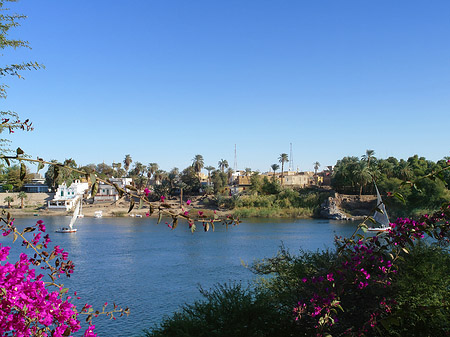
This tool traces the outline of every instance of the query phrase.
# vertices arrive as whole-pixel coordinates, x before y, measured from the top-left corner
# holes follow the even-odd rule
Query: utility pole
[[[235,143],[234,156],[234,167],[233,165],[234,172],[237,172],[237,152],[236,145]]]
[[[292,143],[290,143],[290,147],[289,164],[289,171],[294,171],[293,153],[292,148]]]

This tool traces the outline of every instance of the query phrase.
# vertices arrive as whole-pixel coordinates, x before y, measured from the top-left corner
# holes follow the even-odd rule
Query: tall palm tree
[[[159,165],[156,163],[149,163],[147,166],[147,170],[148,178],[150,179],[153,174],[159,169]]]
[[[364,162],[360,162],[356,167],[353,172],[355,178],[360,187],[359,196],[363,195],[362,194],[363,187],[372,180],[372,176],[370,172],[369,166]]]
[[[132,162],[132,158],[131,158],[130,154],[127,154],[125,157],[124,162],[123,160],[124,166],[124,168],[127,173],[128,173],[129,168]]]
[[[377,159],[374,157],[375,151],[373,150],[368,150],[370,149],[366,150],[366,154],[363,155],[362,158],[364,160],[367,162],[367,166],[370,167],[370,162],[372,158],[375,159]]]
[[[119,172],[122,166],[122,163],[118,162],[120,163],[113,163],[113,168],[117,169],[116,170],[117,175],[119,175]]]
[[[279,168],[279,165],[277,164],[272,164],[271,167],[274,172],[273,175],[273,179],[275,182],[275,178],[276,170],[280,169]]]
[[[321,164],[317,161],[313,163],[315,172],[315,175],[317,175],[317,172],[319,168],[321,165]]]
[[[232,178],[234,171],[232,168],[228,168],[226,174],[227,172],[228,183],[231,183]]]
[[[168,174],[167,176],[169,183],[171,187],[171,189],[174,189],[179,179],[179,175],[180,173],[178,168],[176,167],[174,167]]]
[[[227,161],[227,160],[222,159],[218,162],[218,166],[221,171],[224,172],[225,169],[229,167],[229,165]]]
[[[284,170],[284,163],[289,161],[288,159],[288,155],[286,153],[282,153],[278,159],[282,166],[281,173],[281,184],[283,184]]]
[[[167,173],[163,170],[158,169],[155,173],[154,171],[153,177],[155,181],[155,183],[159,183],[167,177]]]
[[[28,197],[28,195],[23,191],[22,191],[18,193],[18,198],[20,199],[21,203],[21,209],[25,208],[24,207],[24,199],[27,199]]]
[[[200,174],[201,170],[204,166],[204,160],[202,155],[198,154],[193,158],[192,168],[193,166],[194,170],[197,174],[198,175]]]
[[[250,176],[252,172],[251,168],[245,168],[245,176],[248,177]]]
[[[211,166],[206,166],[205,168],[208,172],[208,181],[210,185],[211,183],[211,171],[214,171],[215,169],[215,167]]]
[[[134,171],[135,175],[139,176],[143,176],[143,175],[146,171],[146,167],[140,162],[135,162],[134,167]]]

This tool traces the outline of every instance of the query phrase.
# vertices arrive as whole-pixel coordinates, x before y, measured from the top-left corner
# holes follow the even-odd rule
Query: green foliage
[[[175,313],[172,317],[164,319],[162,323],[150,331],[146,331],[146,336],[158,337],[162,336],[185,337],[220,337],[239,336],[243,337],[250,336],[287,336],[288,331],[294,324],[280,314],[277,308],[264,293],[257,290],[244,287],[240,284],[226,285],[217,285],[211,292],[199,289],[204,299],[196,302],[192,305],[186,304],[179,313]]]
[[[8,208],[11,208],[11,204],[14,200],[15,199],[11,196],[6,196],[4,199],[4,203],[5,201],[8,205]]]
[[[200,180],[197,173],[194,168],[195,167],[189,166],[183,170],[180,177],[182,182],[186,185],[185,186],[184,190],[186,194],[197,194],[199,191],[201,187]]]
[[[224,192],[224,189],[227,185],[227,174],[220,170],[217,170],[212,172],[211,176],[211,180],[213,184],[214,192],[215,194]]]
[[[292,311],[300,298],[309,298],[316,289],[314,283],[302,281],[318,275],[324,275],[337,264],[341,263],[342,258],[332,250],[312,252],[301,251],[296,255],[291,254],[282,246],[276,256],[256,262],[250,267],[251,271],[262,277],[251,287],[220,285],[208,292],[200,290],[204,298],[191,305],[186,304],[181,311],[165,318],[161,324],[146,332],[146,336],[299,336],[316,336],[318,331],[315,327],[317,321],[312,317],[305,314],[299,322],[294,319]],[[392,286],[388,288],[375,285],[363,290],[355,289],[344,294],[341,298],[341,305],[345,310],[339,312],[339,320],[329,332],[334,336],[351,336],[355,335],[376,336],[445,336],[450,329],[450,313],[448,299],[450,295],[450,256],[447,250],[424,244],[417,244],[410,248],[410,252],[402,257],[397,274],[392,278]],[[386,303],[385,316],[378,316],[378,323],[374,329],[365,327],[367,320],[378,307],[380,301],[389,296],[396,298],[396,303]],[[366,331],[364,335],[357,331]]]
[[[406,202],[404,205],[396,200],[386,200],[391,215],[404,216],[411,214],[423,209],[436,210],[445,202],[450,200],[450,193],[448,189],[450,181],[450,170],[445,170],[436,175],[432,174],[449,167],[446,158],[435,163],[417,155],[412,156],[406,160],[391,157],[387,159],[375,159],[373,150],[368,150],[361,160],[356,157],[345,157],[338,161],[333,171],[332,185],[337,192],[347,194],[374,194],[372,178],[376,180],[380,192],[397,192],[402,194]],[[424,179],[428,177],[433,179]]]
[[[448,251],[438,247],[418,243],[410,252],[399,265],[399,271],[394,281],[394,289],[397,308],[394,314],[384,322],[385,331],[381,331],[384,336],[446,336],[450,330],[450,304],[448,300],[450,296],[450,256]]]
[[[282,188],[280,184],[274,179],[269,180],[267,177],[264,177],[263,179],[263,183],[261,187],[261,192],[264,194],[277,194],[281,192]]]
[[[233,196],[229,196],[217,195],[215,198],[215,206],[222,209],[226,209],[231,210],[235,208],[240,199],[237,195]]]
[[[5,181],[7,186],[13,186],[13,190],[18,191],[22,189],[23,185],[29,182],[30,180],[30,176],[28,168],[25,167],[25,173],[21,178],[21,167],[18,165],[12,165],[14,166],[7,167],[5,171],[4,178]]]
[[[45,180],[46,184],[54,190],[60,185],[64,183],[68,186],[70,186],[74,180],[80,178],[80,174],[69,169],[70,168],[77,169],[77,165],[75,161],[71,158],[65,160],[64,163],[57,165],[49,165],[48,169],[45,175]],[[53,163],[59,163],[55,160],[52,160]],[[69,168],[65,168],[64,166],[69,167]]]
[[[4,184],[2,187],[3,191],[7,191],[6,192],[14,190],[13,189],[13,185],[11,184]]]
[[[242,196],[237,200],[235,214],[240,217],[310,217],[315,215],[319,211],[321,203],[329,196],[329,192],[322,192],[312,189],[304,189],[294,190],[290,188],[282,188],[276,183],[265,179],[266,186],[279,186],[275,188],[280,191],[276,194],[260,195],[251,194]]]

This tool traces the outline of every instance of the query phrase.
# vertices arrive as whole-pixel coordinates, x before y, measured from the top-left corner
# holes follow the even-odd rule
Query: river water
[[[333,247],[334,235],[351,235],[357,223],[326,220],[299,220],[249,219],[237,226],[229,227],[227,231],[223,225],[216,225],[215,232],[197,231],[192,235],[186,224],[180,223],[177,229],[172,231],[162,221],[158,226],[155,219],[143,218],[86,218],[78,219],[76,225],[78,232],[71,234],[53,233],[57,228],[68,224],[70,217],[42,217],[51,236],[52,245],[59,245],[69,252],[69,257],[75,263],[75,272],[71,278],[61,280],[72,291],[76,290],[82,298],[80,304],[89,303],[98,309],[106,302],[130,307],[131,313],[128,318],[118,318],[114,322],[104,318],[95,318],[96,331],[100,337],[128,336],[143,336],[143,330],[152,327],[165,316],[180,308],[183,303],[189,303],[201,297],[198,290],[198,286],[208,289],[218,283],[234,281],[250,282],[255,277],[243,264],[250,264],[255,260],[274,256],[282,243],[292,253],[296,253],[299,249],[314,250]],[[15,223],[19,228],[33,224],[39,219],[36,218],[16,219]],[[12,255],[24,249],[15,243],[12,249]],[[0,242],[10,245],[11,239],[1,237]]]

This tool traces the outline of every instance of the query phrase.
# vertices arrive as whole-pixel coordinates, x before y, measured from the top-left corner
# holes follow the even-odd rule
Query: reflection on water
[[[334,235],[349,235],[354,231],[356,224],[348,222],[317,220],[248,219],[238,226],[230,227],[227,232],[224,226],[218,225],[214,233],[199,231],[192,235],[186,224],[180,223],[177,229],[172,231],[163,223],[156,225],[156,219],[140,218],[78,218],[76,225],[78,232],[69,234],[53,233],[56,229],[68,223],[70,217],[44,217],[43,219],[51,236],[53,245],[59,245],[69,252],[76,266],[73,278],[61,280],[64,284],[77,292],[82,297],[81,305],[88,302],[99,308],[106,302],[130,307],[131,313],[129,317],[110,321],[106,319],[95,320],[98,336],[142,336],[142,330],[150,327],[185,303],[199,298],[198,284],[207,289],[219,282],[234,280],[249,282],[254,276],[241,265],[241,260],[247,263],[275,255],[282,242],[293,254],[300,248],[307,250],[325,249],[333,246]],[[15,224],[20,228],[34,223],[38,218],[16,219]],[[9,244],[12,239],[1,237],[0,242]],[[18,254],[20,245],[15,245],[13,254]]]

